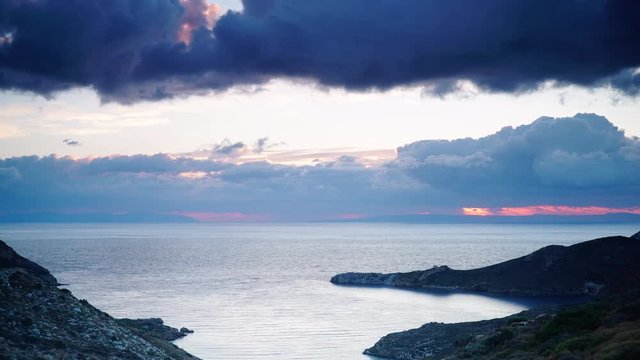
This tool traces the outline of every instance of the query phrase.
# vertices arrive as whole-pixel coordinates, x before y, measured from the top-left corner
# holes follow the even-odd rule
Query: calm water
[[[639,230],[635,225],[419,225],[389,224],[201,225],[156,225],[140,224],[44,225],[0,225],[0,237],[22,254],[45,266],[78,297],[117,317],[161,317],[170,325],[195,329],[196,333],[176,342],[180,346],[203,359],[365,359],[361,352],[387,333],[412,328],[431,321],[444,322],[470,321],[507,315],[548,300],[483,296],[459,293],[406,291],[397,289],[335,286],[327,282],[333,274],[348,271],[407,271],[445,264],[457,268],[473,268],[520,256],[549,244],[570,244],[601,236],[617,234],[630,235]]]

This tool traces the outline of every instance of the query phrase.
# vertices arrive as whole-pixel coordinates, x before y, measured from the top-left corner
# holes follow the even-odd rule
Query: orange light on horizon
[[[535,205],[533,206],[490,208],[474,208],[466,207],[462,208],[463,215],[472,216],[522,216],[545,215],[571,216],[602,215],[620,213],[633,214],[640,215],[640,207],[617,208],[597,206],[581,206],[551,205]]]
[[[463,207],[462,210],[463,215],[468,216],[488,216],[493,215],[491,209],[487,208],[464,207]]]
[[[615,213],[624,213],[640,215],[640,208],[635,207],[627,208],[615,208],[596,206],[577,207],[573,206],[540,205],[538,206],[516,207],[511,207],[501,208],[498,212],[499,215],[510,216],[544,215],[573,215],[577,216],[584,215],[603,215]]]

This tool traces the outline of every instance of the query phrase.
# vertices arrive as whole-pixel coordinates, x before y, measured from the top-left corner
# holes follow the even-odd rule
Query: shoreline
[[[640,335],[640,314],[617,314],[625,304],[637,300],[640,287],[640,232],[629,237],[619,236],[595,239],[570,246],[548,246],[525,256],[482,268],[467,270],[454,270],[446,266],[435,266],[428,270],[403,273],[343,273],[333,276],[330,282],[338,286],[371,287],[383,287],[422,292],[465,293],[492,296],[540,297],[575,298],[583,297],[584,302],[537,307],[504,317],[472,322],[450,323],[428,323],[417,328],[385,335],[371,347],[364,350],[363,354],[389,359],[410,360],[471,358],[481,359],[533,357],[532,350],[541,351],[540,344],[532,341],[528,353],[512,343],[516,340],[545,338],[548,349],[567,351],[564,347],[563,337],[552,335],[544,335],[559,326],[556,322],[563,317],[579,317],[586,313],[587,323],[580,323],[562,336],[579,341],[583,334],[601,327],[612,327],[618,332],[626,334],[626,329],[620,320],[621,316],[630,317]],[[601,315],[595,327],[592,313],[606,312],[600,308],[605,308],[614,319],[604,321]],[[620,350],[640,355],[640,341],[637,347]],[[505,287],[500,280],[516,287]],[[585,348],[596,347],[591,342]],[[573,352],[584,351],[582,347]],[[600,342],[610,341],[604,338]],[[502,355],[496,355],[498,349]]]
[[[93,306],[85,300],[75,298],[69,289],[59,288],[59,282],[47,269],[19,255],[10,247],[0,240],[0,357],[8,359],[47,358],[138,359],[199,359],[170,342],[194,332],[186,328],[178,329],[167,326],[160,318],[142,319],[116,319]]]

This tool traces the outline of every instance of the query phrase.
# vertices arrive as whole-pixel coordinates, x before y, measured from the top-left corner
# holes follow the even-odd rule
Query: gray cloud
[[[254,153],[261,153],[266,149],[269,147],[269,139],[268,137],[264,137],[255,141],[252,151],[253,150]]]
[[[65,144],[71,146],[79,146],[82,144],[77,140],[75,140],[73,139],[68,138],[61,141]]]
[[[18,170],[14,167],[0,167],[0,188],[7,186],[10,182],[16,181],[21,179],[23,177],[22,176]]]
[[[503,207],[538,205],[599,206],[610,207],[639,207],[640,200],[640,139],[627,136],[603,117],[590,114],[579,114],[569,118],[541,118],[528,125],[504,129],[480,139],[438,140],[420,141],[398,148],[397,159],[379,166],[365,166],[352,156],[343,156],[334,161],[319,162],[312,166],[296,166],[258,162],[236,164],[209,159],[199,160],[162,154],[106,157],[76,160],[66,157],[14,157],[0,160],[0,213],[25,212],[37,210],[62,211],[87,208],[103,211],[156,212],[239,212],[253,214],[267,214],[278,220],[304,220],[325,218],[345,213],[384,214],[402,214],[416,210],[442,209],[453,211],[465,206]]]
[[[636,138],[626,137],[623,132],[603,117],[591,114],[579,114],[570,118],[557,118],[542,117],[531,124],[515,128],[507,127],[492,135],[479,139],[463,139],[452,141],[421,141],[398,148],[398,157],[390,166],[404,169],[418,179],[435,187],[462,194],[477,197],[477,202],[499,206],[506,203],[525,205],[535,202],[550,202],[563,201],[567,204],[580,204],[591,203],[614,205],[638,205],[640,198],[633,194],[640,194],[640,158],[638,152],[640,141]]]
[[[215,144],[212,149],[212,158],[221,157],[235,157],[243,154],[248,151],[247,147],[244,143],[240,142],[232,142],[228,139],[224,139],[220,144]]]

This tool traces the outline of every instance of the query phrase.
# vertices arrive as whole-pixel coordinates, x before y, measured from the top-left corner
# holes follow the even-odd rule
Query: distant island
[[[74,297],[68,289],[60,289],[57,279],[45,268],[21,256],[5,243],[0,240],[0,359],[56,359],[60,358],[83,359],[198,359],[170,342],[193,332],[187,328],[177,329],[165,325],[161,319],[116,319],[92,306],[85,300],[80,300]]]
[[[640,232],[630,237],[620,236],[600,238],[566,247],[554,245],[546,247],[525,256],[494,265],[472,270],[454,270],[446,266],[437,266],[427,270],[404,273],[345,273],[334,276],[331,280],[333,284],[391,286],[403,288],[439,288],[492,293],[559,296],[585,294],[592,295],[594,301],[584,304],[532,309],[506,318],[455,324],[430,323],[418,328],[385,336],[372,347],[365,350],[365,354],[394,359],[412,360],[425,359],[520,359],[543,358],[581,359],[588,358],[615,359],[640,359]]]

